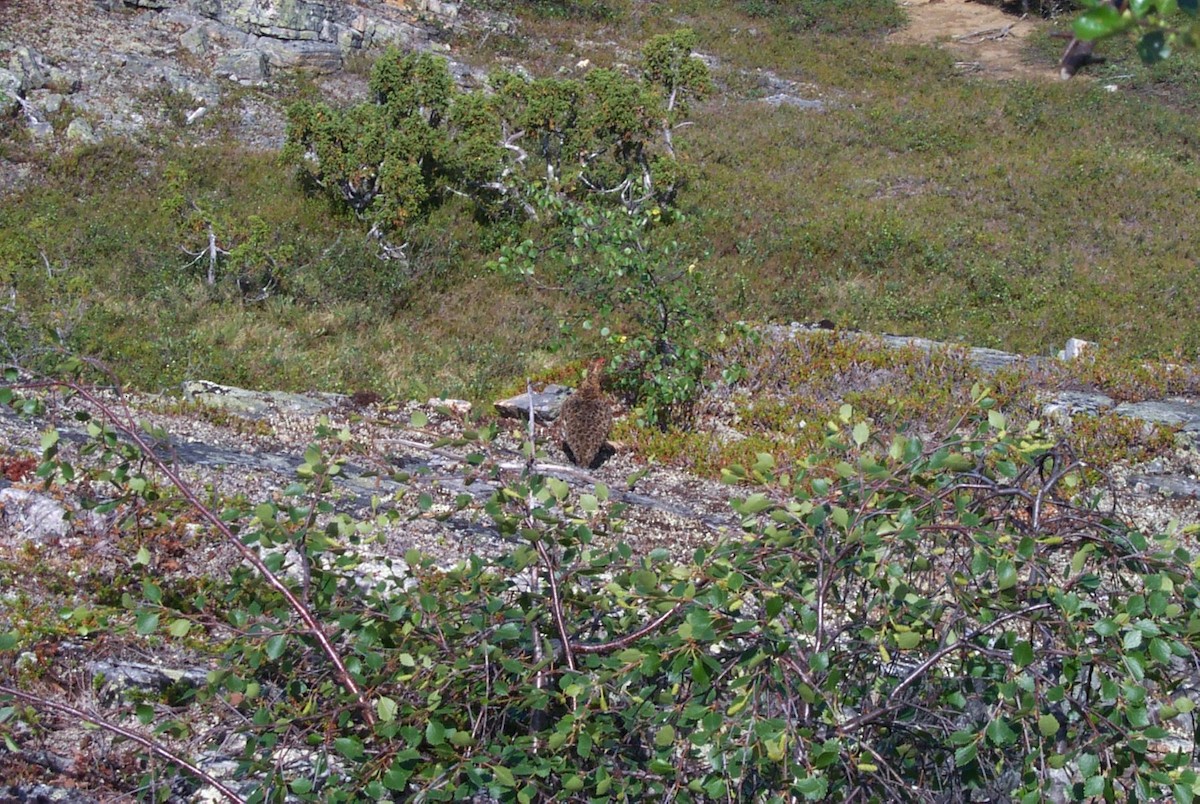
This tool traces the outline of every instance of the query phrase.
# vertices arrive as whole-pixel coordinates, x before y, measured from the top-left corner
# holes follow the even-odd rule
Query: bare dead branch
[[[368,725],[374,725],[375,719],[371,706],[312,612],[264,562],[260,557],[235,534],[216,512],[203,502],[190,486],[157,452],[146,440],[132,420],[127,421],[107,403],[96,395],[91,387],[72,380],[45,380],[18,386],[31,389],[58,387],[69,389],[92,405],[103,418],[134,444],[157,470],[161,472],[195,510],[274,588],[281,594],[332,663],[343,686],[355,696],[364,720]]]
[[[82,722],[90,723],[104,730],[136,743],[157,756],[182,769],[211,786],[227,800],[236,804],[243,804],[244,800],[218,780],[195,765],[166,748],[161,744],[127,728],[109,722],[93,714],[67,704],[45,698],[0,683],[0,695],[6,695],[23,701],[39,709],[50,710]]]

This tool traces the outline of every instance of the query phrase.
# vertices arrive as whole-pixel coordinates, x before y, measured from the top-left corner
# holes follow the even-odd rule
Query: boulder
[[[272,41],[264,39],[259,43],[270,69],[289,71],[300,70],[324,74],[334,73],[342,68],[343,60],[342,53],[337,44],[332,42],[300,41]]]
[[[1042,416],[1053,419],[1061,423],[1067,423],[1075,416],[1081,414],[1097,416],[1113,408],[1116,402],[1110,397],[1099,393],[1076,391],[1065,391],[1052,394],[1043,399]]]
[[[90,123],[85,119],[81,117],[76,117],[70,121],[66,130],[66,137],[69,141],[84,145],[99,143],[99,138],[95,133]]]
[[[19,78],[21,89],[27,91],[44,87],[50,81],[50,68],[39,52],[27,46],[22,45],[15,48],[9,60],[9,70]]]
[[[17,100],[21,93],[21,78],[8,69],[0,68],[0,117],[8,116],[18,109],[20,105]]]
[[[39,92],[36,97],[31,95],[30,100],[35,102],[37,106],[45,116],[55,115],[61,109],[65,99],[63,95],[55,92]]]
[[[221,0],[191,0],[188,4],[190,11],[201,16],[216,20],[222,13],[222,5]]]
[[[1194,439],[1200,436],[1200,403],[1185,398],[1168,398],[1168,399],[1119,404],[1113,411],[1119,415],[1138,419],[1151,423],[1162,424],[1179,428],[1185,436]]]
[[[228,52],[218,57],[214,71],[214,75],[242,81],[257,82],[265,81],[267,77],[267,59],[264,53],[258,50],[250,49],[236,49]]]
[[[1057,355],[1059,360],[1068,361],[1077,359],[1097,347],[1096,343],[1082,339],[1076,338],[1071,338],[1067,340],[1064,349],[1059,351]]]
[[[17,46],[10,57],[8,71],[19,77],[21,89],[25,92],[45,88],[50,88],[57,92],[64,93],[74,92],[80,88],[81,83],[78,77],[66,71],[47,63],[43,56],[36,50],[27,46]]]
[[[7,538],[17,537],[27,541],[44,542],[64,538],[70,531],[70,523],[67,518],[67,511],[60,503],[46,495],[26,490],[11,487],[0,489],[0,534]]]
[[[494,407],[501,416],[527,421],[532,402],[535,420],[540,423],[554,422],[559,416],[563,402],[571,394],[571,389],[555,384],[547,385],[542,391],[534,391],[531,400],[528,392],[494,402]]]
[[[196,56],[206,55],[210,49],[210,38],[207,24],[194,25],[180,36],[180,45],[186,50]]]
[[[54,132],[52,124],[44,121],[30,121],[27,126],[30,136],[39,141],[44,141],[53,138]]]

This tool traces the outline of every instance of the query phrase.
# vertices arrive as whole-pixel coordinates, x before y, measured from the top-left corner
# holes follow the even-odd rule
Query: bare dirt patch
[[[1024,40],[1040,24],[1035,19],[1006,13],[997,7],[964,0],[916,0],[902,3],[909,18],[909,25],[890,36],[889,41],[900,43],[936,44],[951,51],[963,72],[980,74],[995,79],[1028,78],[1053,79],[1058,72],[1052,67],[1028,64],[1024,56]]]

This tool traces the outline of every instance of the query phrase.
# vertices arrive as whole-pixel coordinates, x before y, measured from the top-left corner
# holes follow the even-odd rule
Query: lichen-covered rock
[[[244,0],[232,12],[230,16],[236,26],[248,32],[263,36],[280,39],[317,40],[327,20],[332,17],[332,11],[327,4],[308,0],[274,0],[274,2],[261,0]]]
[[[215,76],[233,78],[243,81],[258,82],[266,80],[267,76],[267,59],[263,52],[251,49],[238,49],[227,52],[218,57],[214,71]]]
[[[84,118],[78,117],[71,120],[66,130],[66,138],[70,141],[82,144],[94,144],[98,142],[100,138],[96,135],[90,123]]]
[[[65,537],[71,531],[66,508],[48,496],[27,490],[9,487],[0,489],[0,538],[14,538],[37,542],[45,542]]]
[[[180,36],[180,45],[193,55],[202,56],[208,53],[211,45],[208,24],[200,24],[190,28]]]
[[[59,112],[65,100],[64,95],[53,92],[42,91],[35,94],[31,93],[29,100],[34,101],[43,115],[53,115]]]
[[[284,42],[263,39],[261,45],[269,68],[286,71],[301,70],[324,74],[333,73],[341,69],[343,62],[343,55],[337,44],[332,42],[302,41]]]
[[[235,414],[251,418],[268,418],[281,412],[303,415],[318,415],[346,402],[346,397],[339,394],[324,393],[320,394],[300,394],[270,391],[260,392],[228,386],[201,380],[184,383],[182,390],[185,399],[211,407],[224,408]]]
[[[9,70],[19,78],[22,91],[27,91],[44,87],[49,81],[49,66],[39,52],[27,46],[22,45],[15,48],[9,60]]]
[[[21,92],[21,81],[18,75],[7,69],[0,68],[0,117],[12,114],[20,106],[17,100]]]

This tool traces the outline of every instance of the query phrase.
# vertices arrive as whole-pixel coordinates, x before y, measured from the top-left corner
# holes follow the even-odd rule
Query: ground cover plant
[[[730,470],[741,527],[680,562],[663,554],[635,555],[620,541],[621,509],[601,483],[584,493],[538,471],[501,472],[485,434],[468,444],[470,472],[502,483],[490,500],[458,500],[459,515],[475,507],[512,540],[511,551],[446,569],[413,552],[374,575],[358,565],[364,524],[333,509],[346,435],[318,430],[289,492],[277,499],[202,500],[155,455],[146,434],[91,388],[70,381],[68,404],[94,436],[78,446],[47,430],[34,466],[49,488],[102,483],[107,490],[98,511],[117,514],[121,558],[93,563],[78,583],[57,584],[79,568],[35,546],[6,558],[5,573],[38,561],[40,578],[68,604],[61,613],[37,607],[7,608],[0,630],[0,658],[15,671],[1,687],[0,733],[10,742],[65,715],[94,721],[146,755],[141,764],[99,735],[82,784],[106,782],[153,796],[188,795],[203,781],[228,800],[453,800],[483,793],[504,801],[672,798],[686,801],[881,798],[904,801],[989,796],[1191,800],[1200,785],[1186,749],[1194,704],[1176,685],[1200,664],[1200,592],[1183,531],[1141,535],[1087,507],[1080,463],[1035,423],[1016,429],[979,385],[947,428],[926,438],[873,428],[848,404],[820,428],[824,437],[807,464],[783,473],[768,453]],[[202,684],[107,699],[123,718],[80,710],[49,691],[72,683],[69,662],[55,660],[59,640],[104,633],[107,643],[167,649],[217,663]],[[184,517],[249,560],[197,578],[171,560],[170,521]],[[229,733],[200,726],[211,717],[240,733],[245,745],[234,773],[219,780],[188,759]],[[9,374],[0,402],[27,415],[39,413],[47,387]]]

